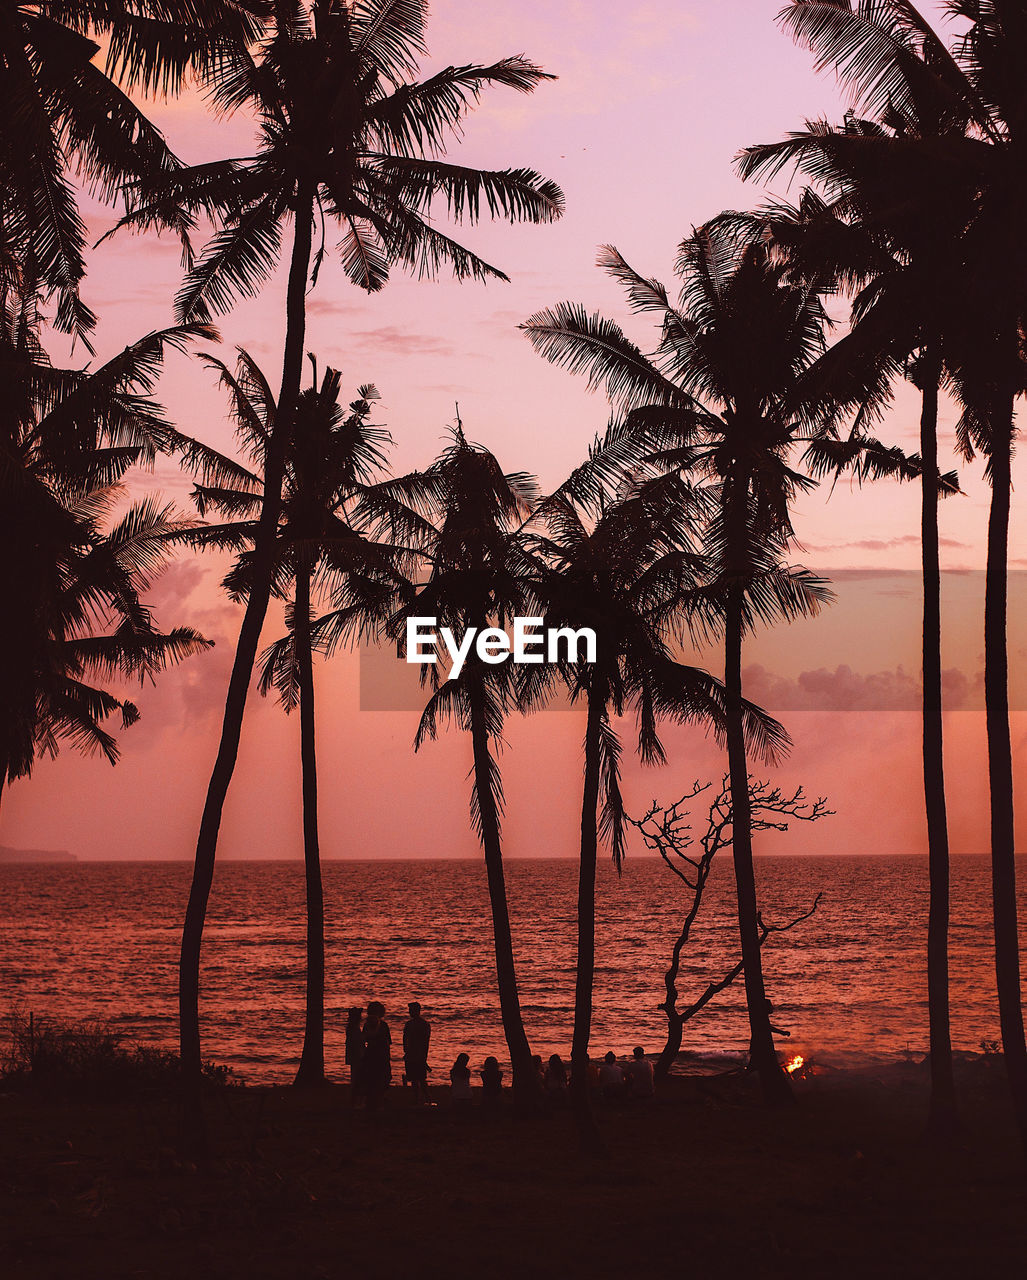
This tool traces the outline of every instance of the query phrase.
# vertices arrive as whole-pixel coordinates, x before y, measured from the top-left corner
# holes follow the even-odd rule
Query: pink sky
[[[773,24],[781,0],[736,0],[730,5],[522,0],[508,5],[435,3],[426,74],[442,65],[524,52],[561,77],[526,98],[496,90],[470,119],[459,159],[493,167],[528,164],[561,182],[568,214],[555,228],[488,226],[465,231],[466,241],[509,273],[511,285],[418,284],[398,276],[384,293],[366,298],[328,266],[309,302],[308,346],[354,385],[373,380],[384,395],[379,417],[396,437],[396,467],[422,466],[432,458],[458,403],[468,434],[493,448],[508,468],[535,470],[545,487],[559,482],[607,419],[605,401],[534,355],[516,325],[539,308],[569,297],[617,317],[645,347],[647,328],[626,320],[617,287],[593,267],[598,244],[613,242],[640,271],[671,283],[676,244],[691,228],[726,207],[751,207],[763,194],[733,177],[731,157],[747,143],[774,139],[812,115],[841,116],[840,92]],[[122,737],[123,760],[117,769],[66,753],[5,795],[1,843],[67,849],[83,857],[190,857],[213,753],[239,613],[218,595],[216,562],[183,559],[161,580],[154,597],[162,624],[190,623],[219,641],[213,654],[192,660],[138,697],[144,720]],[[355,660],[344,656],[318,672],[324,856],[446,856],[476,852],[467,821],[468,749],[456,734],[413,755],[414,714],[359,711]],[[795,748],[781,780],[830,797],[836,818],[786,838],[767,836],[764,849],[905,852],[923,847],[917,715],[883,712],[788,712]],[[503,764],[508,794],[510,855],[572,854],[579,801],[581,720],[576,713],[554,713],[510,726]],[[222,834],[223,857],[300,855],[298,722],[254,696]],[[813,494],[796,514],[806,563],[819,570],[916,568],[919,501],[915,490],[882,485],[873,491]],[[173,240],[117,238],[94,252],[86,293],[101,317],[100,356],[168,320],[180,265]],[[983,714],[962,710],[947,717],[953,846],[962,851],[987,847]],[[228,448],[231,432],[210,375],[196,361],[173,359],[160,392],[182,429]],[[175,149],[190,162],[249,151],[247,122],[214,123],[196,96],[154,110]],[[701,734],[673,732],[670,766],[654,773],[628,764],[627,795],[641,807],[654,797],[672,800],[695,778],[718,775],[723,762]],[[943,505],[943,561],[951,570],[982,567],[988,496],[979,464],[963,470],[966,494]],[[276,380],[283,334],[283,280],[223,321],[224,358],[241,342]],[[911,444],[917,434],[917,398],[904,388],[886,429],[891,439]],[[853,662],[825,622],[823,653],[809,637],[811,669]],[[164,464],[150,483],[185,502],[190,482]],[[963,656],[973,675],[978,618],[959,618]],[[1014,503],[1012,565],[1027,568],[1022,521]],[[1013,716],[1019,776],[1027,759],[1027,715]],[[862,676],[909,663],[904,651],[892,660],[874,651]],[[1023,611],[1013,619],[1012,662],[1024,659]],[[99,235],[111,222],[110,213],[90,205],[90,225]],[[944,446],[951,446],[954,411],[943,406]],[[774,638],[781,655],[791,647],[787,634]]]

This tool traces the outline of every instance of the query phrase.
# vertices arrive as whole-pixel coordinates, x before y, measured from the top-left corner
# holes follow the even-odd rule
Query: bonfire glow
[[[805,1065],[805,1058],[801,1055],[795,1055],[786,1063],[786,1071],[789,1073],[794,1073],[800,1070]]]

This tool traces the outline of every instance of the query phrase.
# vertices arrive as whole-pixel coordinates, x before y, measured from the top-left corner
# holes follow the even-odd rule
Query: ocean
[[[925,944],[928,898],[925,859],[913,857],[767,857],[756,859],[761,904],[768,922],[782,922],[807,909],[819,891],[824,900],[813,918],[767,943],[763,958],[776,1025],[792,1032],[782,1047],[833,1065],[858,1065],[922,1054],[927,1046]],[[384,1002],[397,1041],[407,1002],[419,999],[433,1027],[431,1060],[437,1082],[445,1079],[457,1052],[467,1051],[476,1066],[489,1053],[506,1060],[493,968],[490,918],[483,865],[472,861],[327,862],[324,867],[327,942],[326,1051],[329,1075],[342,1078],[345,1010],[376,998]],[[176,1041],[177,954],[191,867],[183,862],[0,865],[5,922],[0,938],[1,1015],[15,1008],[40,1020],[102,1019],[141,1043],[173,1047]],[[218,865],[203,949],[201,1007],[204,1055],[252,1082],[288,1082],[296,1066],[302,1041],[304,982],[303,867],[298,862],[236,861]],[[599,874],[593,1054],[629,1052],[636,1043],[655,1053],[664,1043],[663,976],[686,903],[679,881],[654,855],[629,858],[622,875],[605,863]],[[507,877],[524,1020],[534,1052],[568,1054],[572,1027],[576,874],[574,861],[509,861]],[[952,996],[954,1046],[971,1052],[999,1036],[990,939],[989,867],[986,857],[953,859]],[[683,1006],[736,963],[737,941],[729,856],[720,855],[677,982]],[[683,1066],[717,1066],[741,1055],[748,1041],[740,980],[685,1026]]]

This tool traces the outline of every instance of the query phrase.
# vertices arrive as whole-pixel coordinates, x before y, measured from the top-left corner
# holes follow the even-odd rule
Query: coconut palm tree
[[[252,39],[261,27],[244,5],[222,0],[94,0],[70,6],[60,0],[19,0],[5,7],[0,24],[0,58],[4,66],[0,96],[0,272],[19,262],[30,266],[46,293],[57,298],[55,327],[87,340],[96,318],[80,297],[87,229],[78,206],[74,179],[84,179],[90,192],[110,204],[128,183],[179,166],[159,132],[128,94],[135,89],[165,96],[178,92],[189,72],[209,73],[229,41]]]
[[[399,515],[404,541],[412,536],[419,542],[425,565],[423,579],[389,618],[385,633],[400,641],[404,636],[408,616],[435,617],[437,628],[449,627],[455,636],[474,628],[510,628],[514,617],[525,612],[524,552],[520,531],[538,496],[534,479],[524,473],[506,473],[488,449],[468,441],[458,419],[450,445],[423,474],[383,486],[373,500],[391,528],[394,515],[379,506],[383,496],[403,504]],[[472,647],[457,678],[447,679],[437,663],[422,668],[433,689],[417,729],[415,749],[437,736],[445,722],[453,722],[470,735],[472,752],[471,814],[484,854],[492,919],[497,982],[502,1022],[513,1072],[513,1084],[517,1105],[529,1109],[537,1105],[541,1094],[521,1011],[502,855],[503,787],[497,756],[506,716],[516,703],[511,663],[486,664]],[[432,523],[409,529],[410,516],[420,510],[430,511]]]
[[[745,149],[741,165],[744,174],[773,173],[788,162],[813,175],[830,193],[829,204],[810,191],[797,211],[771,219],[776,241],[787,254],[792,270],[852,296],[853,332],[834,347],[824,365],[833,364],[836,378],[850,359],[864,365],[869,355],[885,375],[902,370],[921,390],[920,453],[909,465],[920,470],[923,607],[923,669],[922,748],[930,891],[927,954],[931,1076],[930,1131],[942,1137],[957,1127],[951,1044],[948,977],[949,851],[944,779],[939,536],[939,498],[959,488],[953,477],[938,472],[938,415],[946,342],[953,334],[954,276],[965,226],[966,200],[949,168],[934,164],[934,150],[950,131],[962,137],[967,122],[938,114],[936,85],[920,61],[914,63],[921,73],[902,111],[896,105],[886,126],[850,117],[839,130],[818,124],[779,143]],[[929,189],[938,214],[929,220],[909,213],[923,210]],[[844,459],[832,458],[830,448],[821,460],[824,468],[835,469]],[[853,460],[860,475],[867,456]]]
[[[921,451],[924,457],[925,631],[925,752],[933,893],[930,959],[933,1103],[935,1127],[950,1123],[951,1072],[945,1050],[948,1018],[942,1015],[948,862],[943,857],[939,673],[934,655],[937,637],[936,502],[925,477],[935,474],[937,380],[944,367],[964,408],[959,438],[968,459],[977,447],[988,455],[993,499],[989,521],[985,638],[996,963],[1003,1042],[1022,1140],[1027,1147],[1027,1060],[1020,995],[1005,627],[1010,468],[1015,399],[1024,386],[1020,348],[1027,269],[1020,230],[1024,207],[1024,35],[1018,6],[973,0],[948,7],[971,25],[951,51],[912,5],[903,1],[837,3],[793,3],[781,15],[792,32],[812,48],[820,66],[836,68],[850,88],[854,109],[879,121],[861,129],[867,141],[792,139],[798,157],[809,157],[817,177],[845,175],[848,190],[872,174],[873,190],[858,193],[854,206],[897,240],[904,275],[918,284],[891,314],[920,348],[919,372],[924,392]]]
[[[0,784],[29,774],[40,751],[55,755],[62,737],[116,761],[118,744],[100,723],[120,708],[125,724],[138,718],[135,705],[85,682],[90,678],[152,677],[166,666],[208,645],[188,627],[160,633],[141,597],[167,558],[167,537],[182,527],[171,508],[149,497],[115,520],[115,508],[123,492],[117,483],[131,464],[147,464],[167,443],[171,428],[151,396],[166,350],[181,350],[195,337],[215,336],[207,326],[187,325],[147,335],[93,371],[53,367],[40,343],[39,296],[21,279],[0,289],[0,368],[5,390],[5,407],[0,419],[0,516],[7,552],[0,568],[1,590],[8,607],[3,670],[0,674]]]
[[[572,700],[587,705],[577,913],[578,936],[572,1052],[571,1091],[583,1146],[593,1151],[601,1145],[590,1106],[587,1074],[595,966],[595,882],[599,839],[606,839],[618,870],[624,855],[625,818],[620,789],[621,743],[616,722],[631,709],[637,715],[639,756],[647,764],[664,763],[659,721],[706,724],[722,735],[728,724],[723,686],[704,671],[676,662],[673,649],[684,625],[688,600],[702,580],[704,566],[696,550],[699,525],[710,506],[676,470],[662,476],[625,478],[616,497],[591,511],[561,490],[543,503],[537,518],[542,530],[527,540],[532,557],[531,591],[546,627],[590,628],[596,633],[595,662],[565,661],[559,666],[527,666],[520,693],[521,705],[532,706],[550,691],[556,678],[565,680]],[[739,707],[745,729],[766,759],[788,741],[781,726],[746,704]]]
[[[329,594],[337,608],[369,607],[381,618],[383,598],[389,601],[406,580],[400,565],[409,557],[370,539],[355,520],[356,499],[384,469],[388,433],[369,424],[372,402],[379,398],[374,386],[361,386],[347,414],[340,404],[341,376],[329,368],[320,386],[301,394],[287,474],[283,516],[285,537],[289,540],[294,594],[287,616],[288,634],[265,653],[260,687],[263,694],[275,689],[286,711],[300,707],[304,842],[307,907],[307,966],[306,1019],[302,1055],[296,1079],[298,1085],[321,1084],[324,1079],[324,918],[319,854],[313,660],[314,649],[329,647],[311,618],[312,594]]]
[[[113,484],[62,502],[29,475],[20,478],[17,506],[5,506],[2,527],[11,535],[8,546],[29,543],[30,556],[17,556],[17,565],[4,575],[17,594],[8,596],[10,629],[0,697],[0,786],[31,774],[38,756],[56,757],[63,739],[87,755],[101,753],[113,766],[119,759],[118,742],[102,723],[119,711],[123,728],[139,720],[138,706],[98,683],[138,679],[141,685],[175,663],[213,645],[190,627],[161,632],[141,597],[168,559],[170,536],[183,527],[172,508],[152,496],[135,503],[118,519],[112,519],[124,487]],[[27,539],[16,531],[29,519],[34,533]]]
[[[181,1053],[196,1115],[201,1061],[198,1010],[199,956],[223,806],[235,767],[246,698],[267,607],[287,448],[300,389],[305,327],[305,296],[325,257],[328,220],[340,229],[339,253],[345,274],[368,293],[383,288],[393,263],[430,277],[449,266],[459,278],[502,278],[502,273],[437,229],[429,218],[435,197],[445,200],[455,220],[476,221],[483,211],[515,221],[547,222],[562,214],[560,189],[527,168],[485,172],[441,160],[446,144],[486,87],[494,83],[529,93],[546,75],[522,56],[483,66],[450,67],[421,83],[412,79],[424,47],[427,0],[328,0],[275,8],[270,34],[254,55],[242,44],[221,58],[210,79],[213,104],[222,111],[250,110],[258,123],[258,148],[252,156],[195,166],[137,186],[134,208],[121,224],[139,228],[174,227],[183,238],[190,267],[176,301],[180,318],[201,318],[259,290],[278,263],[284,226],[292,220],[284,361],[275,425],[265,464],[261,512],[253,553],[252,577],[227,696],[223,730],[201,821],[182,945],[180,972]],[[193,260],[188,237],[199,211],[214,218],[219,228],[202,254]],[[314,248],[315,223],[321,242]]]
[[[384,468],[388,433],[368,423],[377,392],[372,386],[362,386],[347,411],[341,403],[341,374],[329,368],[320,382],[301,392],[287,461],[273,578],[275,595],[288,600],[286,636],[272,644],[263,655],[260,688],[263,695],[275,690],[287,714],[299,708],[300,722],[307,930],[305,1031],[296,1085],[311,1086],[324,1083],[324,997],[325,975],[324,909],[319,846],[313,655],[330,627],[335,639],[338,619],[312,620],[312,599],[329,595],[337,609],[370,608],[378,616],[405,579],[402,553],[367,538],[355,516],[359,498]],[[216,511],[223,520],[182,534],[193,545],[230,549],[238,554],[223,583],[233,598],[244,599],[248,593],[261,496],[263,467],[275,422],[276,406],[270,385],[251,356],[241,349],[236,372],[209,358],[231,398],[232,414],[246,460],[244,464],[184,436],[177,442],[188,465],[204,477],[192,494],[201,517]]]
[[[790,512],[796,494],[812,488],[816,481],[790,466],[790,456],[816,432],[835,429],[816,377],[816,362],[824,348],[825,313],[813,289],[786,283],[783,267],[772,259],[759,224],[731,218],[699,229],[679,246],[680,305],[671,304],[664,286],[635,272],[614,248],[603,249],[599,263],[624,285],[632,311],[657,314],[663,327],[657,352],[649,358],[614,323],[568,302],[533,316],[523,327],[537,352],[585,376],[628,412],[625,426],[650,444],[654,463],[686,471],[707,483],[714,506],[699,547],[709,574],[686,598],[694,626],[724,640],[726,736],[735,827],[733,851],[741,945],[755,1066],[768,1101],[788,1101],[792,1089],[777,1060],[767,1011],[759,939],[741,673],[742,639],[757,623],[816,612],[829,594],[823,581],[782,562],[793,540]]]

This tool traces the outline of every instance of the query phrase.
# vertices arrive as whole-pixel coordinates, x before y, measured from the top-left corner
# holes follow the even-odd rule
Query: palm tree
[[[170,427],[151,395],[167,348],[182,350],[194,336],[213,337],[209,327],[189,325],[149,334],[92,372],[52,367],[39,341],[38,295],[20,281],[0,291],[0,366],[7,404],[0,425],[0,520],[6,552],[0,572],[9,612],[0,694],[0,784],[28,775],[39,752],[55,755],[62,737],[116,762],[118,744],[100,723],[120,708],[126,725],[138,717],[135,705],[86,682],[89,678],[137,677],[142,681],[209,643],[188,627],[160,633],[141,597],[167,558],[167,538],[183,527],[171,508],[152,497],[137,503],[112,525],[115,507],[123,492],[118,482],[130,465],[148,463],[168,442]]]
[[[178,167],[160,132],[128,96],[133,89],[167,96],[177,92],[190,71],[203,75],[215,65],[228,40],[252,39],[261,28],[245,5],[222,0],[95,0],[71,6],[58,0],[19,0],[5,7],[0,27],[0,56],[4,69],[0,92],[0,270],[6,274],[14,263],[28,264],[47,293],[57,295],[56,328],[86,339],[96,320],[78,290],[85,271],[85,225],[78,207],[72,172],[105,202],[114,202],[126,183]],[[94,61],[101,48],[98,39],[107,45],[103,65]]]
[[[1022,122],[1024,115],[1022,19],[1015,8],[988,0],[952,4],[949,9],[972,24],[952,52],[910,4],[900,1],[861,3],[793,3],[782,14],[792,31],[816,52],[819,66],[834,66],[849,84],[855,108],[881,120],[860,130],[867,140],[815,142],[796,134],[795,150],[833,183],[843,176],[847,192],[860,185],[854,206],[896,240],[905,274],[917,284],[905,297],[896,289],[881,290],[881,300],[892,303],[891,318],[906,329],[907,349],[919,345],[924,407],[921,429],[925,479],[923,514],[925,602],[925,766],[932,878],[929,966],[932,1049],[932,1122],[942,1128],[950,1126],[951,1069],[948,1055],[944,936],[947,925],[947,879],[941,761],[937,586],[938,582],[936,488],[926,479],[936,474],[937,385],[944,367],[964,408],[959,437],[968,459],[978,447],[988,455],[993,495],[989,521],[985,637],[996,964],[1003,1043],[1022,1140],[1027,1147],[1027,1061],[1020,993],[1005,625],[1010,466],[1015,398],[1023,388],[1020,348],[1026,266],[1020,230],[1025,202]]]
[[[789,509],[796,494],[812,487],[815,480],[789,466],[789,455],[816,431],[830,430],[830,417],[817,384],[816,362],[824,347],[824,312],[814,291],[785,283],[783,267],[771,260],[760,222],[728,218],[701,228],[681,243],[678,265],[682,283],[679,307],[673,307],[663,286],[636,273],[612,247],[601,252],[600,264],[625,286],[632,311],[659,315],[663,327],[657,352],[649,358],[612,322],[568,302],[536,315],[523,326],[535,349],[548,359],[585,375],[627,411],[626,427],[643,441],[663,442],[650,456],[662,466],[682,469],[705,480],[715,505],[699,546],[709,568],[707,579],[686,597],[694,626],[724,637],[726,733],[734,822],[733,852],[741,945],[755,1066],[768,1102],[791,1099],[790,1085],[777,1060],[767,1011],[760,951],[741,673],[742,636],[757,623],[816,612],[829,593],[821,580],[781,563],[793,540]]]
[[[634,708],[638,724],[638,751],[645,764],[664,763],[665,757],[658,730],[661,719],[710,725],[722,733],[726,726],[724,688],[706,672],[673,660],[673,645],[682,627],[688,597],[695,592],[704,566],[695,551],[698,524],[705,513],[703,498],[676,471],[657,477],[624,479],[619,496],[590,513],[564,491],[544,502],[538,516],[545,529],[528,540],[537,568],[531,586],[547,627],[592,628],[596,635],[595,662],[567,661],[560,672],[573,700],[582,699],[587,707],[577,910],[578,935],[571,1089],[582,1143],[589,1150],[600,1149],[599,1135],[590,1108],[587,1074],[595,966],[595,881],[599,838],[607,839],[618,870],[624,855],[625,818],[620,787],[621,744],[615,721]],[[746,704],[739,710],[764,755],[771,755],[787,741],[781,727]],[[528,667],[521,694],[522,704],[532,705],[553,685],[557,667]]]
[[[382,597],[389,599],[404,579],[399,554],[368,539],[356,525],[357,500],[384,467],[388,433],[368,422],[377,390],[362,386],[347,413],[340,404],[341,374],[329,368],[321,381],[301,393],[287,463],[273,577],[275,594],[292,600],[287,611],[288,634],[265,650],[259,687],[263,695],[274,689],[287,714],[299,707],[300,722],[307,930],[305,1031],[296,1085],[313,1086],[324,1083],[324,997],[325,975],[324,909],[319,847],[313,653],[338,634],[338,618],[333,614],[314,625],[311,614],[312,597],[329,593],[338,610],[371,604],[380,617]],[[251,356],[241,349],[235,374],[219,361],[208,358],[230,395],[239,440],[254,469],[183,436],[178,443],[189,465],[203,474],[204,483],[195,485],[193,499],[202,517],[216,510],[225,522],[186,532],[183,537],[195,545],[234,549],[239,556],[223,582],[234,599],[246,598],[261,499],[262,472],[275,422],[276,407],[270,385]]]
[[[17,546],[16,522],[25,517],[33,520],[32,550],[42,554],[17,558],[17,567],[5,576],[19,594],[7,597],[12,611],[0,709],[0,794],[5,784],[30,775],[39,755],[56,756],[64,739],[88,756],[100,752],[113,766],[119,759],[118,742],[102,723],[118,711],[124,728],[139,720],[137,705],[94,682],[137,678],[142,685],[172,664],[213,645],[192,628],[178,627],[167,633],[160,632],[141,597],[167,560],[168,538],[182,527],[172,508],[152,496],[132,505],[122,517],[111,524],[112,512],[125,491],[119,484],[98,489],[62,503],[31,477],[25,477],[17,509],[5,508],[2,524],[10,547]]]
[[[534,479],[523,473],[505,473],[491,452],[467,440],[459,419],[450,445],[424,473],[381,488],[403,502],[402,526],[409,522],[411,509],[426,508],[434,513],[434,526],[425,525],[419,535],[427,568],[425,579],[390,619],[385,630],[397,640],[403,637],[408,616],[435,617],[437,628],[449,627],[455,636],[489,627],[508,628],[525,607],[525,558],[520,531],[538,496]],[[539,1102],[539,1084],[522,1018],[502,855],[503,787],[496,751],[501,745],[504,721],[516,698],[511,664],[487,665],[472,647],[457,679],[443,679],[438,664],[423,668],[433,687],[416,734],[415,749],[437,736],[444,721],[452,721],[470,735],[472,752],[471,814],[484,854],[492,919],[497,981],[501,1015],[512,1067],[517,1105],[530,1109]]]
[[[487,85],[498,84],[528,93],[547,75],[521,56],[485,66],[450,67],[420,84],[412,79],[424,47],[427,0],[326,0],[312,5],[276,6],[271,33],[254,56],[242,43],[220,59],[211,76],[211,100],[223,113],[245,108],[258,119],[259,141],[255,155],[187,168],[137,186],[134,208],[120,225],[175,228],[183,238],[190,267],[176,304],[183,320],[226,310],[238,294],[254,295],[278,262],[284,224],[293,219],[283,371],[274,432],[269,443],[250,585],[226,702],[222,735],[202,816],[182,943],[180,974],[181,1053],[196,1118],[201,1059],[198,1008],[199,956],[224,803],[235,766],[247,693],[267,608],[287,449],[300,389],[307,285],[316,279],[326,251],[327,218],[341,227],[340,256],[346,276],[370,293],[383,287],[395,262],[428,277],[449,265],[458,278],[503,278],[502,273],[432,226],[429,215],[435,196],[443,197],[456,220],[476,221],[482,211],[514,221],[547,222],[560,216],[564,203],[560,189],[527,168],[485,172],[442,161],[446,143]],[[192,259],[188,237],[198,210],[213,217],[220,226],[200,258]],[[314,222],[322,229],[320,246],[314,251]]]
[[[952,332],[953,277],[965,223],[950,169],[932,164],[935,145],[952,131],[962,136],[967,122],[938,117],[934,79],[923,76],[911,86],[908,103],[891,111],[888,126],[849,117],[839,130],[819,124],[778,144],[747,148],[740,162],[743,174],[772,173],[789,161],[812,175],[830,192],[830,205],[810,191],[798,211],[778,212],[772,223],[778,245],[787,253],[792,271],[853,294],[854,330],[833,349],[829,358],[837,377],[848,359],[864,364],[869,354],[884,375],[903,369],[921,391],[920,452],[910,465],[920,471],[923,604],[923,669],[922,745],[930,891],[927,956],[931,1076],[930,1131],[941,1137],[952,1133],[957,1123],[950,1029],[948,938],[949,906],[949,852],[944,779],[938,498],[959,488],[952,477],[941,477],[938,464],[938,414],[946,335]],[[927,201],[929,183],[934,218],[917,217]]]

